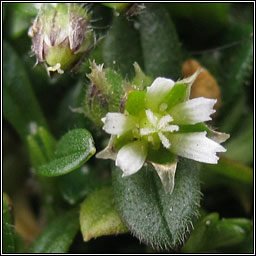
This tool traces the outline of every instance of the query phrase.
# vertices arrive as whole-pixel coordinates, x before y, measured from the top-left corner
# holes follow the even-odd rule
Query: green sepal
[[[146,92],[140,91],[131,91],[128,95],[126,103],[125,108],[131,115],[135,115],[135,116],[139,115],[142,110],[144,110],[145,104],[145,102]]]
[[[163,100],[162,102],[167,104],[168,106],[167,111],[173,107],[174,106],[185,101],[186,99],[188,87],[186,84],[175,84],[174,86],[166,96]]]

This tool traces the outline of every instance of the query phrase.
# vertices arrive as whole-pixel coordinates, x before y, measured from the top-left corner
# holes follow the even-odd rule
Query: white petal
[[[194,74],[189,77],[183,79],[176,82],[175,84],[187,84],[188,88],[187,91],[186,100],[188,100],[190,95],[191,87],[198,76],[202,71],[202,69],[198,69]]]
[[[176,158],[175,161],[172,163],[165,165],[154,163],[152,161],[152,164],[157,172],[160,178],[163,185],[164,189],[166,193],[172,194],[174,187],[175,174],[178,160]]]
[[[150,109],[147,109],[146,111],[146,115],[149,122],[155,127],[156,127],[158,119],[153,113]]]
[[[172,145],[170,149],[172,152],[178,155],[191,159],[201,162],[215,164],[217,163],[219,158],[216,155],[217,152],[225,152],[226,150],[224,147],[212,140],[206,137],[206,132],[197,132],[193,133],[189,133],[173,134],[167,137],[170,139]]]
[[[108,133],[114,135],[121,135],[133,128],[134,124],[135,125],[133,120],[128,116],[125,115],[121,113],[107,113],[105,119],[103,118],[104,123],[103,130],[104,130]]]
[[[141,141],[135,141],[124,146],[120,149],[117,155],[116,162],[116,166],[120,167],[122,169],[123,173],[123,177],[131,175],[137,172],[143,165],[147,156],[147,144]]]
[[[158,110],[158,106],[161,102],[162,100],[169,92],[173,87],[175,82],[170,79],[168,79],[161,77],[158,78],[156,78],[150,87],[147,87],[146,100],[146,105],[154,110]]]
[[[173,119],[170,115],[166,115],[162,117],[159,121],[158,125],[158,129],[162,129],[166,126],[168,126],[166,125],[170,122],[174,120]]]
[[[173,107],[170,111],[171,116],[172,116],[177,124],[194,124],[207,121],[213,119],[209,116],[212,114],[216,112],[213,108],[213,107],[217,101],[216,99],[210,99],[202,97],[198,97],[200,98],[195,98],[179,104]]]
[[[165,148],[170,148],[171,145],[170,142],[167,137],[160,132],[159,131],[158,135],[162,143]]]
[[[156,132],[157,131],[153,128],[141,128],[140,131],[140,135],[143,136],[151,134]]]
[[[162,129],[163,132],[170,132],[179,131],[179,126],[177,125],[169,125]]]

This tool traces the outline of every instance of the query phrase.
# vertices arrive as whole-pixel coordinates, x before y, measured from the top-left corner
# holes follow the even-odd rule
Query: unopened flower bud
[[[62,73],[76,64],[84,53],[88,52],[92,47],[94,43],[94,35],[90,25],[90,14],[78,4],[74,3],[59,3],[55,5],[47,3],[49,4],[42,4],[38,14],[33,24],[29,30],[29,34],[32,38],[32,49],[37,58],[37,62],[45,63],[47,67],[47,71]]]

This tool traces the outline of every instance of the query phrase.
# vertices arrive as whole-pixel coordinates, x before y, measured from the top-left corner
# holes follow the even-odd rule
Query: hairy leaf
[[[194,162],[189,160],[180,158],[176,172],[174,189],[172,194],[166,193],[156,172],[151,166],[144,167],[137,173],[125,178],[121,178],[122,172],[118,169],[113,169],[113,179],[114,195],[118,209],[127,226],[135,236],[145,243],[150,245],[155,248],[162,249],[174,248],[183,243],[185,238],[189,233],[193,225],[193,218],[197,215],[200,199],[200,190],[198,173],[198,169]]]
[[[57,144],[54,154],[54,159],[47,163],[40,166],[36,168],[36,172],[41,175],[50,177],[62,175],[72,171],[78,168],[88,160],[94,154],[96,150],[94,146],[94,142],[92,136],[87,130],[83,129],[74,129],[65,134],[60,140]]]

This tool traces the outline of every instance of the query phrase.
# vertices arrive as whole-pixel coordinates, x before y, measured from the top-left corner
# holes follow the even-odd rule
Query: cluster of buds
[[[32,39],[32,49],[36,57],[38,62],[45,64],[48,72],[54,72],[56,71],[61,74],[67,69],[71,68],[79,61],[83,54],[86,54],[94,46],[94,35],[90,23],[90,15],[80,4],[72,3],[63,3],[53,4],[47,3],[41,5],[37,16],[29,30],[29,35]]]

